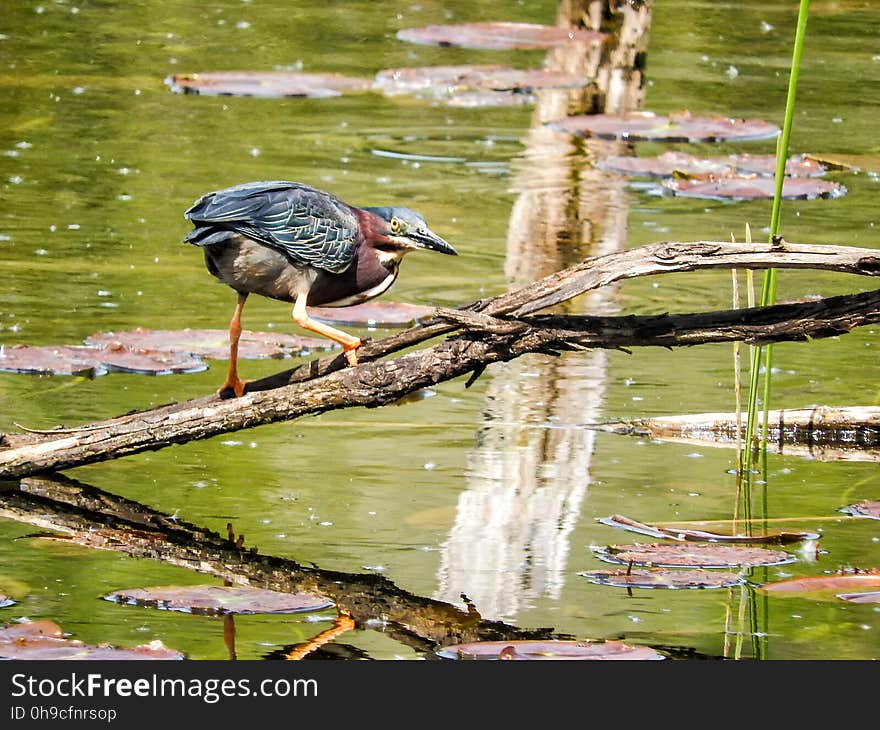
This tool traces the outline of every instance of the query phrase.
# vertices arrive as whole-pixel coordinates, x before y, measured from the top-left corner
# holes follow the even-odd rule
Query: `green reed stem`
[[[790,74],[783,127],[777,142],[775,180],[775,190],[771,212],[770,235],[771,242],[779,233],[780,227],[782,192],[794,113],[796,93],[805,38],[809,6],[809,0],[800,0],[799,11]],[[752,351],[752,361],[744,462],[741,466],[742,471],[749,471],[751,467],[753,450],[751,446],[755,430],[759,373],[759,365],[763,348],[755,347]],[[764,390],[763,394],[764,424],[761,440],[761,448],[765,451],[769,416],[772,355],[772,347],[768,345],[766,349]],[[772,268],[766,271],[762,289],[761,306],[768,306],[776,301],[777,270]]]

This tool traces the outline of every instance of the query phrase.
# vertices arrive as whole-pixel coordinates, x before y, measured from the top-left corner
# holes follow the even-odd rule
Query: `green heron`
[[[297,182],[285,181],[255,181],[208,193],[197,200],[184,214],[196,226],[183,241],[202,247],[209,272],[239,294],[229,328],[230,358],[227,379],[218,392],[232,389],[237,397],[243,395],[245,383],[238,378],[237,361],[243,307],[250,293],[293,303],[292,316],[296,324],[342,345],[348,365],[356,365],[360,338],[309,318],[307,306],[349,306],[375,298],[389,289],[397,277],[401,260],[406,253],[419,248],[456,256],[455,248],[430,230],[421,214],[404,207],[352,207],[331,194]]]

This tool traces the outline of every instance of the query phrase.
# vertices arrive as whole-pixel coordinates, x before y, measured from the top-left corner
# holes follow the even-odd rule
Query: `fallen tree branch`
[[[845,407],[818,406],[810,408],[769,410],[767,441],[769,451],[820,460],[863,461],[880,461],[880,408],[871,406]],[[588,428],[619,434],[714,447],[736,448],[738,433],[744,438],[745,413],[737,422],[736,413],[699,413],[655,417],[587,425]]]
[[[658,244],[589,260],[522,289],[458,310],[440,310],[436,321],[363,346],[358,367],[339,369],[343,357],[325,358],[251,384],[243,397],[225,401],[213,396],[123,416],[87,426],[81,431],[67,428],[57,434],[6,436],[0,455],[0,478],[13,478],[93,463],[242,429],[350,406],[374,407],[388,404],[414,391],[532,352],[554,353],[587,347],[622,348],[648,345],[669,347],[721,341],[772,342],[838,335],[880,319],[880,291],[768,307],[686,315],[591,317],[525,316],[537,310],[621,278],[698,268],[783,266],[821,268],[873,276],[880,275],[880,257],[872,250],[842,247],[799,246],[794,250],[744,244]],[[390,360],[374,361],[377,357],[459,329],[465,331],[431,347]]]
[[[80,546],[123,553],[132,557],[152,559],[219,578],[233,583],[292,593],[305,592],[323,595],[362,626],[371,619],[387,622],[386,631],[397,639],[420,650],[466,641],[565,638],[546,629],[525,630],[499,621],[483,619],[476,612],[406,592],[382,575],[354,574],[303,566],[290,559],[260,554],[218,534],[61,475],[22,480],[21,488],[0,489],[0,517],[51,531]]]

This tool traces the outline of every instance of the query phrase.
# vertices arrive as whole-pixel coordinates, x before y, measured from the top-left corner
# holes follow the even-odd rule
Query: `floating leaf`
[[[871,588],[880,588],[880,571],[856,571],[817,576],[809,576],[789,579],[765,584],[759,588],[760,591],[771,593],[799,594],[810,593],[819,594],[832,592],[836,594],[841,591],[857,591],[861,592]]]
[[[587,578],[593,583],[612,586],[625,587],[680,589],[694,589],[727,587],[743,583],[744,579],[741,575],[730,572],[713,571],[701,569],[670,569],[658,568],[649,570],[641,569],[601,570],[577,573],[581,576]]]
[[[548,123],[551,128],[580,136],[633,141],[678,142],[716,142],[738,140],[753,140],[770,138],[779,134],[779,127],[771,123],[755,119],[736,119],[717,116],[692,116],[687,113],[665,116],[647,112],[632,112],[622,115],[608,115],[600,114],[572,116]]]
[[[18,641],[25,639],[44,638],[50,638],[59,639],[63,637],[63,632],[59,625],[51,621],[45,620],[27,621],[4,626],[0,626],[0,643]]]
[[[630,564],[658,567],[695,567],[714,568],[747,567],[778,565],[794,562],[796,557],[784,552],[762,548],[707,544],[677,544],[671,545],[655,543],[649,544],[617,545],[594,549],[600,559],[613,563]]]
[[[621,515],[613,515],[609,517],[596,519],[602,524],[609,526],[655,537],[682,541],[703,542],[717,542],[755,544],[786,544],[819,539],[821,534],[812,532],[779,532],[760,535],[725,535],[707,531],[673,527],[669,528],[659,527],[639,522]]]
[[[727,158],[736,169],[741,172],[749,172],[764,176],[773,177],[776,171],[776,155],[733,154]],[[793,177],[819,177],[825,174],[830,168],[813,156],[801,154],[790,157],[786,162],[785,175]]]
[[[838,594],[837,598],[851,602],[858,603],[880,603],[880,591],[873,591],[869,592],[849,593]]]
[[[771,178],[741,175],[716,178],[710,180],[679,178],[664,180],[663,186],[678,196],[687,197],[742,200],[749,199],[773,199],[775,192],[775,180]],[[847,191],[846,187],[838,183],[814,178],[802,178],[786,177],[783,181],[782,195],[784,199],[804,199],[835,198],[843,196]]]
[[[656,157],[609,156],[597,161],[596,168],[623,174],[656,177],[671,177],[676,173],[684,173],[688,175],[705,175],[728,176],[737,173],[750,173],[763,176],[774,176],[776,160],[775,155],[755,155],[743,154],[703,158],[677,151],[668,151]],[[816,160],[805,155],[790,157],[786,164],[786,175],[798,177],[817,177],[825,174],[827,168]]]
[[[406,94],[429,94],[440,96],[463,91],[513,91],[520,92],[551,88],[582,88],[587,82],[583,76],[547,69],[518,69],[496,65],[460,65],[386,69],[377,73],[373,86],[387,95]]]
[[[855,516],[864,517],[876,519],[880,519],[880,501],[866,499],[859,503],[842,508],[838,511]]]
[[[175,75],[166,79],[166,84],[176,93],[208,95],[226,95],[276,98],[281,97],[297,97],[322,98],[339,96],[345,92],[370,90],[372,84],[369,79],[352,77],[330,73],[266,72],[232,71],[186,74]]]
[[[512,641],[485,641],[446,646],[437,651],[438,656],[449,659],[475,659],[490,660],[494,659],[535,660],[651,660],[665,659],[664,655],[648,647],[631,645],[618,641],[544,641],[514,640]]]
[[[33,621],[0,627],[0,659],[53,660],[158,660],[183,659],[184,655],[179,652],[169,649],[159,640],[131,648],[117,648],[107,644],[95,645],[88,645],[80,641],[65,639],[61,628],[52,621]]]
[[[185,353],[211,359],[226,359],[229,355],[228,331],[215,329],[154,330],[138,328],[129,331],[96,333],[86,339],[87,345],[125,347],[135,349],[156,349]],[[239,344],[239,357],[245,359],[274,358],[285,358],[300,355],[311,350],[328,350],[333,344],[322,338],[303,337],[281,333],[243,331]]]
[[[302,593],[293,594],[242,586],[197,585],[193,586],[165,586],[117,591],[106,596],[107,600],[168,610],[210,615],[231,614],[283,613],[319,610],[333,606],[332,602],[314,594]]]
[[[509,22],[482,22],[453,25],[432,25],[420,28],[401,29],[396,34],[398,39],[419,44],[449,46],[477,49],[542,49],[563,46],[574,42],[589,43],[601,41],[607,38],[606,34],[580,29],[573,29],[537,24]]]
[[[158,375],[199,372],[207,369],[207,364],[200,359],[178,352],[126,347],[118,344],[111,344],[104,347],[82,346],[33,346],[23,345],[4,348],[0,358],[0,370],[19,373],[50,375],[75,375],[93,377],[104,375],[111,371]]]
[[[409,326],[427,318],[435,312],[435,307],[393,302],[368,302],[361,304],[345,307],[309,307],[309,313],[313,318],[324,321],[352,326],[383,327],[396,327]]]
[[[112,371],[154,375],[163,375],[200,372],[206,370],[208,366],[202,359],[189,354],[165,350],[158,350],[143,348],[131,348],[118,345],[108,345],[98,349],[98,356],[102,364]]]
[[[0,371],[29,374],[50,375],[70,375],[92,377],[106,375],[109,371],[108,367],[102,364],[97,355],[98,350],[92,347],[76,346],[43,346],[15,345],[0,347]]]
[[[516,91],[472,91],[456,93],[449,96],[445,101],[448,106],[462,108],[504,107],[533,105],[536,101],[536,97],[532,93]]]

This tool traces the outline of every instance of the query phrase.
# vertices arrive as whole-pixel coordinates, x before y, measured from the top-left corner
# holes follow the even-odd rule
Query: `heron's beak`
[[[409,232],[408,237],[420,248],[426,249],[449,255],[458,255],[456,250],[450,244],[427,228],[421,228]]]

